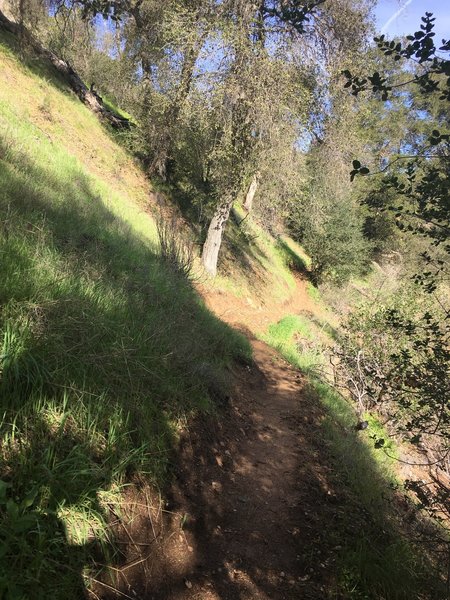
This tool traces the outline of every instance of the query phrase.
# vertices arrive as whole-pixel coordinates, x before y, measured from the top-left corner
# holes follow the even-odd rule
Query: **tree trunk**
[[[205,269],[212,277],[215,277],[217,273],[217,268],[218,256],[222,240],[222,235],[229,217],[233,202],[233,198],[229,198],[228,200],[224,200],[218,207],[215,212],[208,229],[207,237],[202,250],[202,262]]]
[[[44,48],[40,42],[31,34],[29,30],[22,25],[9,20],[0,9],[0,30],[5,30],[15,35],[20,39],[26,42],[36,55],[50,62],[55,68],[65,79],[68,84],[83,103],[89,107],[94,112],[106,120],[115,128],[130,128],[131,124],[128,119],[121,117],[110,111],[104,106],[103,101],[86,86],[80,77],[68,63],[61,59],[48,49]]]
[[[253,201],[258,187],[259,175],[260,174],[256,173],[253,178],[247,193],[243,206],[247,212],[251,212],[253,205]]]
[[[196,64],[205,39],[208,31],[204,30],[200,36],[188,47],[185,53],[180,77],[180,81],[174,99],[165,111],[163,118],[164,130],[155,151],[153,159],[149,169],[150,175],[154,174],[158,174],[162,179],[166,179],[168,163],[171,157],[173,141],[173,133],[178,126],[177,123],[185,102],[190,92],[192,80]]]

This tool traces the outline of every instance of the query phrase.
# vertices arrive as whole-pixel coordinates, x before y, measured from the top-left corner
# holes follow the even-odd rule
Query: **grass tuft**
[[[266,334],[260,337],[267,343],[278,350],[289,362],[307,374],[314,371],[323,364],[324,360],[320,347],[315,342],[317,329],[312,322],[303,316],[299,316],[289,315],[280,320],[278,323],[270,325]]]

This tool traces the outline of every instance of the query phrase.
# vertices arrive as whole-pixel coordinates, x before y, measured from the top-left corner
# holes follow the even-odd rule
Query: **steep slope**
[[[432,592],[415,586],[420,565],[402,538],[385,471],[379,468],[366,438],[352,429],[353,410],[326,386],[307,378],[254,335],[261,335],[293,363],[305,367],[298,355],[305,311],[310,315],[309,336],[326,335],[326,309],[312,298],[318,293],[288,266],[307,269],[307,257],[283,239],[275,240],[256,224],[236,222],[229,227],[219,279],[213,283],[200,276],[194,285],[160,254],[154,219],[156,195],[141,169],[49,66],[36,58],[21,59],[13,37],[0,34],[0,331],[3,343],[0,359],[0,541],[0,596],[8,598],[163,598],[180,599],[383,598],[432,597]]]
[[[152,190],[140,170],[49,66],[31,57],[25,66],[16,53],[14,38],[2,35],[0,50],[0,262],[1,398],[0,500],[2,549],[0,587],[5,597],[79,598],[83,568],[112,559],[106,524],[113,506],[120,506],[123,487],[140,478],[161,485],[165,480],[171,450],[181,422],[190,414],[207,410],[226,395],[225,370],[236,356],[247,361],[250,353],[247,341],[213,316],[204,306],[191,284],[158,255],[154,223],[148,213]]]
[[[99,563],[115,564],[121,558],[110,544],[111,522],[124,505],[124,493],[140,481],[158,487],[166,482],[170,455],[188,418],[217,409],[229,395],[228,367],[235,358],[248,362],[251,350],[247,341],[208,312],[191,283],[177,273],[172,264],[160,256],[155,221],[156,195],[141,169],[92,112],[82,105],[58,72],[42,59],[22,54],[13,35],[0,32],[0,332],[2,340],[0,390],[1,406],[0,499],[2,551],[0,589],[4,597],[80,598],[81,589],[91,585]],[[244,260],[234,265],[233,272],[239,280],[238,293],[251,293],[255,271],[259,272],[257,289],[268,296],[277,288],[280,298],[288,299],[295,287],[282,250],[274,250],[267,235],[249,245],[241,227],[230,228],[230,246],[239,242]],[[229,279],[221,278],[217,286],[234,287]],[[203,278],[199,288],[212,288]]]

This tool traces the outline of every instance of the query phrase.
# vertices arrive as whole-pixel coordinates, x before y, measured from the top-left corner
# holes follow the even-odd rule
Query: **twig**
[[[139,552],[139,548],[135,541],[129,532],[122,519],[121,521],[120,518],[114,510],[110,507],[111,512],[118,518],[131,543],[135,548],[137,552]]]
[[[401,463],[413,466],[423,466],[427,467],[437,465],[446,459],[450,452],[450,450],[447,450],[443,456],[436,460],[432,462],[422,463],[417,462],[413,462],[401,459],[389,454],[383,447],[383,451],[389,458]]]
[[[135,600],[138,598],[136,597],[132,597],[112,586],[94,578],[94,577],[89,576],[89,577],[93,582],[105,587],[110,590],[117,594],[130,600]]]
[[[93,576],[87,575],[86,578],[98,584],[103,586],[120,595],[130,600],[136,600],[136,597],[132,597],[112,586],[94,578]],[[69,566],[70,565],[60,563],[54,559],[48,558],[49,561],[74,573],[77,575],[80,575],[79,571],[76,570]]]
[[[145,491],[145,494],[147,506],[147,512],[152,529],[152,530],[154,537],[154,541],[158,540],[157,539],[157,537],[156,532],[154,527],[153,522],[151,515],[149,499],[148,498],[147,491]]]
[[[92,590],[89,590],[89,594],[93,595],[94,596],[96,600],[100,600],[99,596]]]
[[[250,213],[246,213],[248,214],[240,220],[237,224],[238,227],[240,227],[242,223],[246,220]]]

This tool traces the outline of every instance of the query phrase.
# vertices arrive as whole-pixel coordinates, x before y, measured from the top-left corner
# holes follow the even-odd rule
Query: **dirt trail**
[[[264,343],[253,338],[249,330],[261,330],[286,315],[315,308],[306,293],[304,282],[298,280],[291,300],[283,305],[256,307],[223,293],[209,294],[205,300],[219,317],[246,332],[253,345],[254,365],[235,368],[232,374],[235,383],[233,396],[220,422],[199,423],[184,440],[172,500],[174,509],[187,515],[185,528],[186,542],[178,547],[178,554],[192,553],[187,563],[183,557],[171,557],[184,565],[177,579],[152,597],[184,600],[317,599],[324,598],[330,557],[321,556],[323,526],[333,518],[335,495],[330,486],[325,449],[318,434],[321,417],[320,409],[303,391],[305,382],[301,375]]]
[[[334,491],[328,485],[329,475],[317,432],[321,417],[320,411],[302,392],[304,381],[298,373],[262,342],[253,340],[255,366],[235,371],[236,388],[227,417],[211,431],[211,424],[200,424],[192,436],[184,441],[173,501],[175,508],[189,515],[186,528],[187,540],[193,554],[191,565],[175,586],[171,585],[157,598],[221,600],[324,598],[327,585],[327,558],[320,555],[322,533],[333,514]]]
[[[295,289],[286,302],[274,303],[268,303],[263,300],[255,301],[249,298],[239,298],[229,293],[201,287],[199,291],[204,298],[208,307],[222,320],[235,327],[257,333],[264,331],[269,325],[278,321],[285,316],[291,314],[297,314],[303,311],[319,313],[320,309],[311,299],[307,293],[306,282],[298,276],[295,279]]]
[[[369,516],[332,468],[333,461],[322,431],[324,409],[308,387],[305,378],[276,352],[252,335],[284,316],[306,310],[318,315],[319,311],[307,296],[304,283],[298,279],[296,292],[291,300],[283,305],[249,306],[248,302],[223,293],[210,293],[205,298],[208,305],[220,317],[247,334],[253,346],[253,365],[235,365],[230,373],[234,391],[222,406],[220,418],[200,417],[184,432],[174,460],[174,480],[165,505],[149,502],[145,488],[130,499],[131,508],[120,526],[123,561],[111,583],[105,596],[105,584],[101,584],[93,598],[144,600],[326,600],[344,598],[338,577],[340,552],[347,539],[357,540]]]
[[[318,600],[329,598],[335,550],[330,546],[327,532],[337,517],[337,496],[333,486],[328,454],[319,431],[322,415],[321,407],[305,390],[305,379],[272,349],[252,336],[250,330],[259,331],[288,314],[314,309],[302,281],[298,279],[296,292],[290,301],[281,306],[264,306],[256,308],[225,294],[211,294],[206,297],[207,304],[218,316],[246,332],[253,345],[253,365],[236,365],[230,375],[233,381],[233,396],[226,402],[220,419],[202,418],[192,425],[181,441],[175,468],[175,480],[167,508],[166,534],[158,535],[159,550],[143,563],[138,554],[139,571],[127,570],[120,586],[128,598],[147,600]],[[130,519],[140,539],[153,539],[153,534],[145,515]]]

